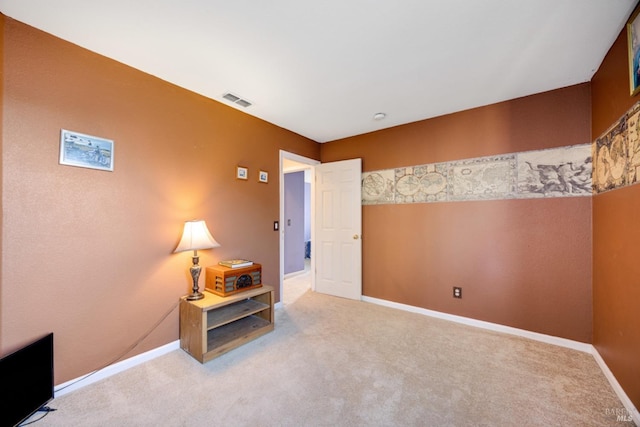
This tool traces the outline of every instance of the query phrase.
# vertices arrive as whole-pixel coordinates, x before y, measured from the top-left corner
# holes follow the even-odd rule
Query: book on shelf
[[[253,265],[253,262],[248,260],[240,259],[234,259],[230,260],[227,260],[219,261],[219,264],[226,267],[233,268],[238,268],[245,267]]]

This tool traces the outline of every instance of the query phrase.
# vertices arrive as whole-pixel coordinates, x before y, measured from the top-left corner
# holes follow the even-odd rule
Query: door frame
[[[312,174],[311,187],[310,217],[311,225],[311,279],[312,277],[311,289],[315,290],[315,263],[314,259],[315,229],[314,223],[315,217],[314,208],[315,210],[315,175],[314,166],[320,164],[320,161],[282,150],[279,150],[279,232],[279,290],[280,300],[277,304],[282,305],[284,274],[284,211],[284,187],[285,159],[301,164],[300,168],[289,168],[286,172],[298,170],[311,169]]]

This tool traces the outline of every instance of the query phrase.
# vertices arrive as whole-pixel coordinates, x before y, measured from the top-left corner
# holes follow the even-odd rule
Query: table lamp
[[[204,296],[199,290],[198,282],[201,270],[199,263],[199,257],[197,251],[203,249],[209,249],[221,246],[212,236],[209,231],[204,220],[185,221],[185,223],[182,237],[174,253],[193,250],[192,264],[190,271],[193,281],[193,286],[192,293],[185,298],[190,301],[204,298]]]

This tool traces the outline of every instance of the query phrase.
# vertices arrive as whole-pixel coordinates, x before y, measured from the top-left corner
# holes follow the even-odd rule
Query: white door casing
[[[326,163],[315,166],[315,291],[341,297],[360,300],[362,295],[362,250],[361,165],[361,159],[353,159],[336,162]]]

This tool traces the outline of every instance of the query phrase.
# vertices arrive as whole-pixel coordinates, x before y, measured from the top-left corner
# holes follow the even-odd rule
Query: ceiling
[[[627,20],[637,0],[543,0],[525,1],[501,0],[337,0],[310,1],[290,0],[102,0],[0,0],[0,11],[7,16],[289,130],[321,143],[589,81]],[[221,98],[228,91],[253,104],[246,108]],[[379,111],[387,115],[382,121],[372,118]]]

